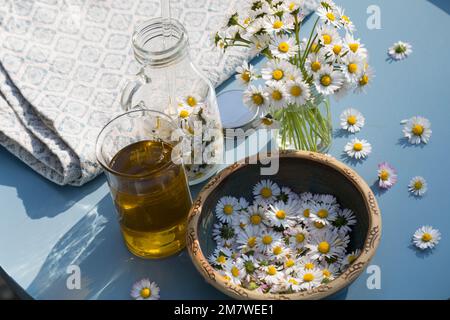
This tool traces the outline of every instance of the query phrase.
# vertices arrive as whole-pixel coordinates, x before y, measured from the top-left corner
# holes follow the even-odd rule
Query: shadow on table
[[[450,2],[447,0],[427,0],[444,11],[448,14],[450,14]]]
[[[179,254],[165,259],[155,260],[146,260],[135,257],[127,250],[122,238],[111,198],[107,195],[84,217],[66,233],[59,240],[50,252],[37,275],[27,289],[31,296],[41,299],[128,299],[130,290],[134,282],[143,278],[149,278],[161,287],[161,298],[183,299],[196,298],[202,299],[227,298],[210,286],[206,286],[204,281],[195,269],[186,251]],[[81,289],[68,290],[66,283],[71,275],[67,272],[67,268],[74,265],[79,267],[81,275]]]
[[[82,198],[99,188],[105,182],[104,177],[99,177],[81,187],[59,186],[42,177],[24,164],[2,147],[0,149],[0,162],[2,165],[2,169],[0,173],[0,185],[9,186],[15,188],[18,196],[22,201],[28,215],[32,219],[39,219],[45,217],[53,217],[65,211],[74,205]]]

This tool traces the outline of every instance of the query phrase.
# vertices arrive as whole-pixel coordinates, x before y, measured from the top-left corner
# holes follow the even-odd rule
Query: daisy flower
[[[333,195],[327,194],[320,194],[315,197],[315,201],[320,203],[324,205],[338,205],[337,203],[337,199]]]
[[[327,203],[319,203],[314,206],[311,212],[311,220],[315,222],[318,222],[325,225],[329,225],[336,217],[337,209],[338,211],[338,206],[336,205],[331,204]]]
[[[289,65],[290,65],[287,61],[283,60],[270,60],[261,71],[262,78],[267,81],[278,81],[285,80],[288,76]]]
[[[327,230],[322,233],[316,233],[312,238],[310,242],[307,246],[310,250],[310,254],[311,258],[317,260],[321,261],[326,258],[330,259],[335,258],[340,256],[344,253],[349,240],[348,236],[341,237],[337,232]]]
[[[230,248],[235,241],[235,238],[236,234],[235,230],[231,225],[220,223],[216,224],[214,224],[213,229],[213,237],[219,246],[227,247]]]
[[[256,128],[259,129],[269,129],[267,130],[274,129],[279,129],[280,127],[280,126],[279,122],[273,119],[271,115],[261,116],[260,118]]]
[[[333,226],[337,229],[339,233],[343,233],[346,234],[350,232],[351,230],[351,226],[355,225],[357,221],[354,214],[352,210],[345,208],[345,209],[337,211],[335,218],[332,223]]]
[[[251,42],[250,45],[250,54],[255,55],[259,54],[260,52],[269,46],[270,41],[270,37],[266,34],[260,34],[262,35],[257,35],[251,36],[249,40]]]
[[[275,36],[274,40],[269,44],[269,48],[273,56],[280,59],[284,59],[287,60],[292,57],[296,55],[296,47],[294,38],[293,38],[289,36],[285,35],[283,36]]]
[[[240,84],[245,86],[249,85],[252,80],[256,79],[256,75],[254,69],[254,67],[246,61],[244,61],[242,65],[237,67],[236,69],[237,75],[236,73],[236,78]]]
[[[325,52],[325,56],[330,60],[334,62],[342,63],[342,55],[344,54],[343,45],[342,41],[340,40],[325,46],[324,51]]]
[[[237,261],[231,261],[231,260],[225,264],[223,273],[225,277],[225,279],[229,281],[235,285],[240,285],[242,280],[245,276],[245,270],[242,263],[240,263]]]
[[[155,282],[151,282],[148,278],[144,278],[144,279],[137,281],[133,286],[130,294],[133,299],[138,300],[158,300],[160,297],[159,292],[160,294],[160,289],[156,283]]]
[[[292,256],[285,256],[285,260],[283,262],[283,266],[285,274],[290,275],[288,274],[292,274],[296,272],[298,268],[298,261]]]
[[[226,248],[222,248],[218,247],[214,251],[208,258],[209,262],[214,265],[223,267],[225,265],[232,255],[232,253],[230,249]]]
[[[237,261],[243,265],[246,274],[246,278],[244,278],[248,281],[252,275],[254,275],[258,269],[260,267],[258,261],[253,257],[255,256],[243,254],[242,256],[237,259]]]
[[[282,237],[280,233],[270,230],[263,230],[260,235],[260,237],[258,240],[258,247],[261,251],[266,252],[268,252],[272,250],[275,246],[279,245],[281,242]]]
[[[344,150],[347,154],[349,157],[357,159],[363,159],[365,158],[371,153],[372,149],[371,145],[367,141],[363,139],[353,138],[351,141],[346,144]]]
[[[378,171],[379,187],[384,189],[388,189],[392,187],[397,181],[397,173],[396,169],[386,162],[381,162],[383,163],[378,164]]]
[[[267,220],[267,218],[266,214],[264,210],[261,206],[257,204],[250,205],[241,217],[240,221],[248,228],[250,228],[258,230],[262,228]]]
[[[309,221],[311,215],[311,211],[314,206],[315,205],[313,201],[309,200],[305,200],[301,198],[302,199],[299,206],[298,214],[297,219],[301,221],[305,222]]]
[[[395,43],[388,49],[388,54],[391,59],[397,61],[406,59],[412,52],[412,48],[411,44],[405,42],[399,41]]]
[[[282,6],[283,10],[286,12],[292,13],[300,8],[303,4],[303,0],[285,0],[287,1],[283,1]]]
[[[287,203],[291,201],[298,201],[299,199],[298,195],[292,191],[289,187],[282,187],[280,193],[277,197],[278,202],[279,201],[284,201],[282,202]]]
[[[423,177],[419,176],[416,176],[411,179],[408,186],[408,189],[410,193],[417,197],[421,197],[422,196],[427,192],[428,186],[426,181]]]
[[[302,281],[300,285],[300,288],[304,290],[309,290],[313,288],[318,287],[321,283],[323,279],[323,274],[321,270],[317,268],[315,268],[311,270],[300,270],[298,273],[298,278]]]
[[[240,207],[238,199],[234,197],[229,196],[225,196],[220,199],[217,204],[215,210],[218,220],[224,223],[229,223],[230,225],[233,221],[238,215],[238,210],[240,210]]]
[[[260,278],[263,279],[266,283],[271,284],[277,284],[283,277],[283,272],[281,272],[280,267],[273,264],[269,264],[271,265],[261,267]]]
[[[367,58],[367,50],[365,49],[363,44],[361,44],[360,39],[355,39],[353,35],[351,33],[347,33],[345,37],[343,42],[344,44],[344,48],[350,52],[358,54],[363,58]]]
[[[237,248],[242,251],[246,253],[246,252],[253,251],[256,249],[259,239],[258,240],[259,230],[253,229],[255,228],[246,227],[245,229],[238,232],[237,239]]]
[[[422,226],[414,233],[413,238],[413,244],[418,248],[422,250],[434,248],[439,242],[441,238],[441,233],[436,229],[430,226]]]
[[[178,117],[182,120],[187,120],[190,116],[194,109],[192,107],[184,105],[180,106],[177,111],[178,113]]]
[[[322,67],[326,66],[326,62],[325,53],[322,51],[318,52],[315,52],[309,53],[306,61],[305,66],[308,71],[313,74],[316,74],[321,71]]]
[[[270,180],[262,180],[256,184],[253,188],[253,194],[255,198],[256,202],[257,201],[274,202],[281,191],[278,185]]]
[[[183,96],[179,102],[182,106],[185,106],[193,108],[200,106],[202,103],[200,96],[195,94],[191,94]]]
[[[311,96],[309,85],[304,82],[304,81],[299,80],[293,81],[291,80],[286,83],[286,88],[288,95],[288,101],[291,103],[301,106],[307,103]]]
[[[314,83],[318,92],[324,95],[330,95],[332,94],[341,87],[343,83],[343,79],[342,72],[334,70],[332,66],[326,65],[321,67],[320,71],[315,74],[315,79]]]
[[[289,245],[291,249],[296,250],[303,249],[307,242],[308,242],[309,236],[309,232],[307,228],[301,226],[297,226],[293,228],[292,228],[287,231],[287,235],[289,236]]]
[[[339,19],[339,23],[343,26],[345,30],[351,33],[352,33],[357,30],[356,29],[355,25],[347,15],[345,15],[344,9],[339,7],[340,8],[337,8]]]
[[[423,117],[415,116],[407,120],[403,120],[402,123],[404,122],[403,132],[405,137],[408,138],[409,143],[413,144],[428,143],[432,133],[431,124],[429,120]]]
[[[336,264],[337,263],[332,263],[330,264],[325,262],[320,265],[319,268],[321,271],[323,276],[323,280],[324,282],[328,282],[335,279],[336,277],[339,273],[339,269]]]
[[[297,271],[306,270],[312,270],[318,267],[318,265],[319,265],[317,261],[312,259],[307,255],[308,256],[302,256],[300,259],[299,258]]]
[[[243,98],[244,104],[248,107],[253,111],[254,111],[262,110],[264,113],[269,105],[269,99],[268,95],[261,86],[255,87],[257,86],[249,85],[247,89],[248,90],[245,90],[243,94]]]
[[[290,252],[289,248],[285,247],[281,242],[273,247],[271,251],[267,252],[267,256],[268,256],[270,260],[275,261],[280,261],[285,260],[287,256],[290,256]]]
[[[302,279],[292,276],[286,276],[283,280],[282,286],[287,289],[290,289],[295,292],[299,291],[303,288],[301,287]]]
[[[287,102],[288,95],[286,91],[286,85],[281,82],[272,82],[268,84],[267,85],[267,90],[270,102],[271,107],[278,109],[282,108],[286,106]]]
[[[325,25],[318,28],[317,33],[318,38],[321,44],[325,46],[340,42],[340,37],[338,32],[335,27],[327,26],[326,27]]]
[[[344,267],[349,265],[353,263],[357,258],[360,254],[362,252],[358,249],[348,254],[344,257],[343,258],[341,262],[342,263],[341,267]]]
[[[352,133],[359,132],[364,125],[365,123],[365,119],[363,115],[357,110],[352,108],[348,108],[341,113],[340,118],[340,122],[341,128],[348,131]]]
[[[297,212],[298,208],[298,201],[291,201],[285,204],[283,201],[279,201],[270,206],[267,214],[268,219],[270,224],[275,227],[281,227],[286,228],[295,224],[291,217]]]
[[[365,65],[364,70],[357,82],[356,87],[354,91],[356,93],[360,93],[365,92],[366,88],[371,84],[371,82],[374,77],[374,72],[371,66]]]
[[[343,65],[342,67],[344,76],[349,83],[356,83],[359,79],[363,71],[364,64],[361,56],[352,52],[350,52],[342,58]]]
[[[325,24],[330,25],[337,27],[340,27],[338,23],[339,22],[338,18],[338,14],[334,9],[334,8],[330,6],[324,7],[325,6],[321,6],[317,9],[316,13]]]
[[[280,33],[284,31],[288,31],[293,29],[294,24],[293,17],[289,15],[285,16],[282,18],[276,15],[271,15],[273,16],[268,16],[264,18],[263,22],[263,26],[266,32],[270,34],[271,33]]]

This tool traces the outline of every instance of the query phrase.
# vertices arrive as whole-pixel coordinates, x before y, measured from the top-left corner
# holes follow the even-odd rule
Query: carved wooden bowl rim
[[[368,214],[369,228],[361,253],[348,269],[334,280],[313,289],[296,293],[278,294],[266,293],[260,293],[234,285],[224,279],[209,263],[202,251],[198,238],[198,225],[202,210],[203,203],[208,197],[221,183],[225,178],[249,163],[256,163],[257,156],[250,157],[239,163],[234,164],[224,169],[208,182],[201,190],[188,215],[187,248],[190,256],[196,268],[205,279],[209,283],[219,290],[232,298],[241,299],[282,299],[291,300],[322,299],[337,292],[352,283],[361,273],[373,257],[379,244],[381,233],[381,214],[375,196],[367,184],[354,170],[332,157],[318,153],[306,151],[284,151],[279,153],[279,158],[298,158],[310,160],[327,166],[337,171],[347,178],[357,189],[362,195]]]

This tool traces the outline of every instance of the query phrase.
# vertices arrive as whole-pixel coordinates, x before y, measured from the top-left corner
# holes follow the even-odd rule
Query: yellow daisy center
[[[288,259],[285,263],[285,267],[288,268],[289,268],[295,265],[295,261],[291,259]]]
[[[310,216],[310,209],[306,209],[303,211],[303,215],[305,218],[309,218]]]
[[[296,285],[298,285],[298,283],[295,279],[291,278],[287,281],[290,283]]]
[[[188,97],[187,97],[186,101],[189,106],[193,107],[197,104],[197,100],[194,97],[190,96]]]
[[[284,74],[283,70],[277,69],[272,72],[272,78],[276,80],[281,80],[283,78]]]
[[[331,272],[327,269],[324,269],[322,272],[323,276],[328,278],[329,277],[331,276]]]
[[[216,262],[222,264],[224,264],[226,262],[227,258],[225,257],[226,256],[220,255],[216,258]]]
[[[355,125],[357,121],[357,120],[356,116],[352,115],[350,115],[347,119],[347,123],[350,125]]]
[[[262,219],[260,215],[256,214],[252,214],[250,218],[250,222],[254,225],[256,225],[260,224]]]
[[[369,82],[369,77],[365,74],[364,74],[359,81],[359,84],[362,86],[364,86],[368,84]]]
[[[241,79],[245,82],[249,82],[250,80],[250,73],[248,71],[244,71],[241,75]]]
[[[422,241],[427,242],[431,241],[432,239],[432,235],[429,233],[424,233],[422,236]]]
[[[239,269],[237,267],[233,266],[231,269],[231,273],[234,277],[238,277],[239,275]]]
[[[265,187],[261,189],[260,193],[262,197],[266,198],[270,198],[272,195],[272,190],[270,188],[266,187]]]
[[[319,61],[315,61],[311,64],[311,68],[313,72],[315,72],[319,71],[321,67],[321,63]]]
[[[151,296],[151,292],[152,293],[150,288],[142,288],[140,291],[140,296],[143,298],[149,298]]]
[[[317,229],[321,229],[326,226],[322,223],[320,222],[315,221],[317,222],[314,222],[314,225]]]
[[[290,90],[290,94],[295,97],[297,97],[301,95],[302,93],[302,88],[298,86],[292,86]]]
[[[282,250],[283,249],[279,246],[277,246],[273,248],[273,254],[276,255],[277,255],[281,254]]]
[[[348,66],[348,71],[353,74],[357,72],[358,70],[358,65],[354,63],[350,63]]]
[[[263,104],[264,103],[264,99],[261,94],[257,93],[256,93],[252,95],[252,100],[254,104],[258,105],[258,106]]]
[[[327,16],[328,20],[332,21],[336,21],[334,20],[336,19],[334,14],[332,12],[329,12],[326,14],[326,18]]]
[[[355,53],[359,48],[359,44],[357,43],[353,43],[349,44],[349,49],[353,52]]]
[[[230,215],[232,214],[234,210],[232,205],[225,205],[223,209],[223,211],[226,215]]]
[[[297,243],[302,243],[305,239],[305,235],[301,233],[297,233],[299,234],[296,234],[295,238],[296,238]]]
[[[304,265],[304,269],[307,270],[312,270],[314,268],[314,264],[310,262],[308,263],[307,263]]]
[[[314,280],[314,275],[311,273],[307,273],[303,275],[303,280],[306,282],[310,282]]]
[[[279,29],[283,27],[283,22],[279,20],[275,21],[273,24],[273,28],[275,29]]]
[[[249,239],[248,237],[247,244],[250,248],[253,248],[256,244],[256,237],[250,237]]]
[[[413,184],[415,190],[419,190],[422,189],[423,185],[424,184],[420,181],[418,181],[414,182],[414,186]]]
[[[276,215],[277,218],[281,220],[285,219],[286,217],[286,212],[283,210],[278,210],[275,215]]]
[[[288,7],[290,11],[294,10],[296,4],[293,2],[291,2]]]
[[[356,142],[353,146],[353,150],[358,152],[362,150],[363,148],[363,147],[362,143],[357,142],[357,144]]]
[[[388,171],[383,169],[383,171],[382,169],[379,176],[382,181],[387,181],[389,178],[389,173]]]
[[[330,244],[328,242],[324,241],[318,244],[318,251],[323,254],[325,254],[329,252],[330,250]]]
[[[326,34],[325,34],[322,36],[324,44],[327,45],[331,43],[332,41],[332,37],[330,35]]]
[[[333,46],[333,53],[337,55],[340,54],[341,50],[342,50],[342,46],[337,44]]]
[[[320,80],[320,81],[323,86],[328,86],[330,85],[332,80],[330,76],[328,75],[323,75]]]
[[[185,118],[189,116],[189,112],[186,110],[182,110],[179,115],[181,118]]]
[[[323,219],[328,217],[329,214],[327,210],[326,209],[322,209],[318,211],[317,214],[319,217]]]
[[[281,42],[278,46],[278,50],[283,53],[284,53],[288,52],[290,47],[289,48],[289,44],[286,42]]]
[[[423,126],[419,124],[415,124],[412,128],[412,131],[414,135],[419,136],[423,134],[424,128]]]
[[[267,245],[271,244],[273,240],[271,236],[270,235],[266,235],[262,237],[262,240],[263,244]]]
[[[278,101],[282,99],[282,97],[283,97],[281,92],[277,90],[275,90],[272,92],[272,96],[273,100],[274,100]]]
[[[272,275],[270,276],[276,275],[277,271],[275,267],[273,266],[269,266],[267,270],[267,274]]]
[[[252,18],[248,17],[243,21],[244,25],[246,25],[250,23],[251,19]]]
[[[345,15],[342,15],[341,18],[345,23],[349,23],[350,21],[349,17]]]

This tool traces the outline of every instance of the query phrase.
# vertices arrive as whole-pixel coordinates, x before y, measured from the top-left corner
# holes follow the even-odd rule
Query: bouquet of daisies
[[[353,227],[357,221],[352,211],[341,207],[334,196],[325,194],[295,193],[288,187],[281,187],[271,180],[262,180],[253,187],[253,203],[248,203],[247,199],[228,196],[222,197],[217,204],[215,211],[218,222],[214,225],[213,236],[218,248],[208,257],[213,267],[219,271],[227,281],[251,290],[256,290],[262,293],[289,293],[312,289],[333,280],[343,272],[360,255],[360,250],[349,251],[349,236]]]
[[[329,96],[340,97],[351,91],[356,92],[364,91],[371,81],[373,76],[372,70],[368,63],[368,54],[366,48],[354,35],[355,27],[343,9],[330,0],[322,0],[316,12],[318,16],[307,38],[301,38],[305,8],[305,0],[247,0],[246,5],[230,15],[224,28],[215,34],[215,44],[223,50],[235,46],[249,47],[253,53],[260,53],[269,59],[259,73],[250,65],[246,63],[237,68],[237,78],[246,88],[244,95],[244,103],[250,108],[258,109],[264,114],[270,113],[270,117],[279,123],[282,148],[292,147],[296,149],[317,150],[321,145],[324,149],[329,145],[331,138],[331,127],[329,111]],[[256,85],[254,81],[264,80],[264,85]]]

